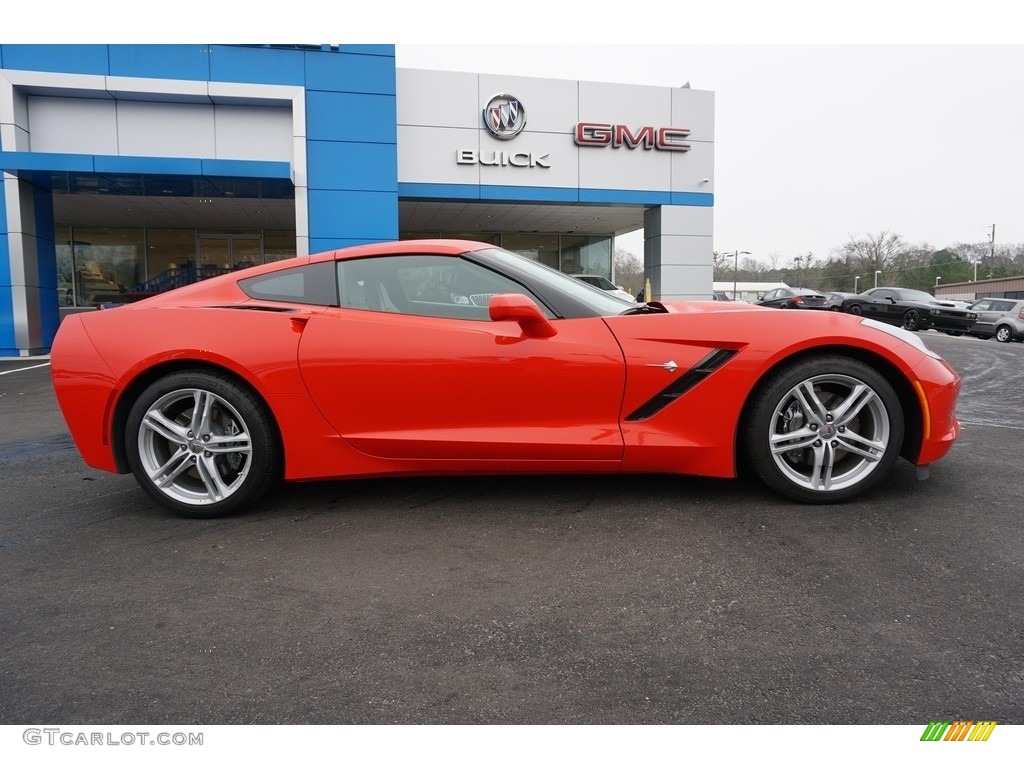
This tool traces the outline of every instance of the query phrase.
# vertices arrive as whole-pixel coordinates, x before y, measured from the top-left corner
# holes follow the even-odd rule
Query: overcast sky
[[[409,44],[396,46],[397,66],[677,87],[683,83],[715,93],[714,249],[721,251],[744,250],[763,260],[779,255],[779,265],[810,252],[822,259],[853,237],[885,231],[901,234],[910,244],[927,243],[937,248],[961,242],[988,242],[994,223],[996,243],[1024,243],[1024,45],[833,44],[829,45],[734,44],[466,45]],[[622,237],[620,245],[642,255],[641,237]]]

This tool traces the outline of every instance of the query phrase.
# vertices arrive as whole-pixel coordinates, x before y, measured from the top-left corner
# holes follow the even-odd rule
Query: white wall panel
[[[513,140],[504,141],[496,139],[485,132],[480,133],[481,154],[489,160],[501,156],[494,153],[516,154],[518,163],[524,161],[525,157],[532,156],[535,160],[542,159],[551,167],[545,168],[536,163],[533,167],[497,166],[482,166],[480,172],[481,183],[486,184],[546,187],[575,188],[580,186],[577,158],[577,148],[567,134],[538,133],[525,131]]]
[[[691,132],[690,138],[696,141],[708,142],[714,139],[714,92],[689,89],[678,88],[671,91],[672,105],[671,126],[678,128],[688,128]]]
[[[475,129],[480,125],[483,105],[478,105],[478,78],[477,74],[420,70],[398,69],[396,73],[397,105],[397,121],[399,126],[425,126]]]
[[[662,206],[652,210],[650,215],[645,219],[645,233],[648,237],[663,235],[710,235],[713,225],[713,208],[709,207],[683,206]]]
[[[636,148],[606,146],[602,147],[579,147],[580,186],[586,188],[668,191],[671,187],[671,152]]]
[[[214,158],[216,149],[213,106],[193,104],[164,104],[152,102],[117,102],[119,154],[133,156]]]
[[[218,104],[214,110],[216,149],[215,157],[219,159],[232,159],[290,161],[293,153],[292,116],[289,108],[227,106]]]
[[[710,142],[690,142],[691,149],[686,152],[671,152],[671,189],[675,191],[709,193],[714,193],[714,147]],[[704,179],[710,180],[705,184]]]
[[[30,96],[27,101],[29,117],[31,151],[38,152],[97,154],[118,154],[116,104],[113,100]]]
[[[398,159],[398,181],[404,183],[480,184],[479,165],[461,165],[456,163],[456,152],[461,149],[479,150],[479,132],[472,128],[418,127],[399,125],[397,131]]]
[[[589,122],[624,123],[636,128],[646,124],[656,127],[671,127],[672,113],[671,89],[661,87],[585,82],[579,82],[579,120]]]
[[[660,273],[660,285],[656,292],[656,296],[667,301],[686,299],[708,300],[712,299],[713,273],[713,267],[710,263],[700,265],[696,264],[682,265],[663,264]]]

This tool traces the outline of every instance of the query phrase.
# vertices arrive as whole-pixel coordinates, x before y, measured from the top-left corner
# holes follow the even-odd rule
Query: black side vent
[[[716,349],[679,377],[663,390],[626,417],[626,421],[639,421],[649,418],[669,405],[720,367],[736,354],[736,350]]]

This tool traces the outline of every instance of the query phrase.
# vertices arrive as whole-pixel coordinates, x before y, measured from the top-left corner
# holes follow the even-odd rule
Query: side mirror
[[[490,299],[488,307],[491,320],[496,321],[513,321],[518,323],[524,334],[529,337],[546,338],[553,336],[558,332],[533,301],[523,294],[497,294]]]

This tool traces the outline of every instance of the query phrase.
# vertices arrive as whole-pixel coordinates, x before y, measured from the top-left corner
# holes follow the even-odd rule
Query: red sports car
[[[737,302],[627,302],[520,255],[483,243],[431,239],[362,246],[248,268],[125,306],[65,317],[52,347],[52,372],[57,398],[76,443],[88,465],[113,472],[132,472],[150,497],[185,517],[215,517],[247,509],[275,482],[379,476],[523,473],[673,473],[727,478],[747,467],[773,490],[801,502],[844,502],[878,485],[900,456],[923,468],[944,456],[960,433],[954,411],[960,384],[957,374],[912,332],[840,313],[786,313]]]

